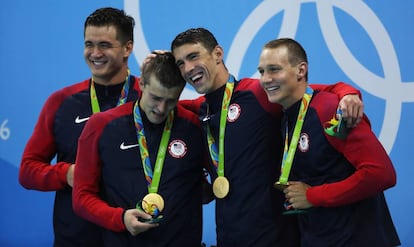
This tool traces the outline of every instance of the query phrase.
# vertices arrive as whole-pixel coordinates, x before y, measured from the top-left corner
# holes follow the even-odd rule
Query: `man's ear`
[[[297,66],[297,78],[298,80],[302,80],[304,77],[305,79],[308,71],[308,64],[305,62],[300,62]]]
[[[133,44],[132,40],[131,40],[127,41],[127,42],[124,49],[124,57],[128,58],[131,54],[133,51]]]
[[[144,88],[144,81],[142,80],[142,76],[139,80],[139,86],[141,89]]]
[[[224,54],[224,51],[222,47],[218,45],[216,45],[216,46],[213,50],[212,54],[215,60],[216,64],[218,64],[222,62]]]

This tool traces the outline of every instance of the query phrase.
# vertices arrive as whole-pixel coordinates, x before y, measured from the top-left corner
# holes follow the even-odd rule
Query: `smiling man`
[[[132,52],[134,20],[123,11],[112,8],[102,8],[95,11],[87,18],[84,24],[84,57],[93,77],[59,90],[50,96],[43,107],[32,135],[26,146],[22,157],[19,176],[20,184],[28,189],[56,192],[53,216],[54,246],[65,247],[79,247],[102,246],[102,239],[97,226],[75,215],[72,208],[72,190],[78,139],[85,125],[92,114],[110,109],[129,101],[134,101],[138,98],[139,88],[138,78],[129,74],[128,59]],[[51,163],[55,156],[57,161],[55,165]]]
[[[283,107],[284,119],[281,130],[285,144],[281,166],[282,174],[279,181],[284,182],[285,187],[283,191],[287,199],[287,213],[302,211],[297,217],[299,223],[301,246],[378,246],[387,247],[401,245],[384,197],[383,191],[395,185],[396,181],[396,174],[391,160],[371,129],[369,121],[365,115],[362,120],[356,127],[349,129],[336,116],[339,100],[337,96],[331,93],[312,89],[308,83],[308,61],[305,49],[296,41],[287,37],[267,42],[261,53],[258,68],[261,83],[271,103],[278,103]]]
[[[187,107],[198,113],[203,125],[207,142],[204,147],[210,151],[211,161],[210,172],[216,197],[216,218],[217,246],[297,246],[298,241],[296,223],[292,218],[282,217],[284,195],[272,187],[278,176],[281,153],[280,148],[282,143],[279,129],[282,111],[280,105],[270,103],[267,98],[257,79],[245,78],[238,80],[228,71],[223,61],[224,51],[211,32],[203,28],[191,28],[177,35],[171,44],[171,48],[182,75],[194,88],[197,92],[205,95],[193,101],[189,101]],[[357,93],[357,91],[342,83],[338,83],[336,88],[340,97],[349,93]],[[356,99],[357,104],[345,104],[350,111],[354,106],[357,112],[362,103],[357,96],[346,95],[347,99]],[[359,114],[350,114],[349,121],[358,119]],[[316,88],[323,89],[333,89],[323,85],[312,85]]]

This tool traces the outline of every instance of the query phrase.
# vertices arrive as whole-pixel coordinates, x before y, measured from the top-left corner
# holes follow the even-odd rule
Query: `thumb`
[[[152,216],[148,214],[143,211],[136,209],[131,209],[131,213],[133,216],[142,218],[147,219],[151,219],[152,217]]]
[[[340,105],[337,109],[336,114],[336,118],[339,120],[341,120],[343,116],[343,113],[342,108]]]
[[[289,181],[289,185],[296,185],[300,183],[299,181]]]

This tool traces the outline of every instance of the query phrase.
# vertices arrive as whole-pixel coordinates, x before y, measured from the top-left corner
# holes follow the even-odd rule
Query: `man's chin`
[[[198,87],[193,86],[197,93],[202,94],[204,94],[209,93],[207,89],[204,87],[202,87],[201,85]]]
[[[151,123],[155,124],[159,124],[163,122],[166,118],[165,116],[152,116],[150,120]]]
[[[267,93],[268,101],[272,103],[278,103],[280,102],[280,98],[279,95],[271,94]]]

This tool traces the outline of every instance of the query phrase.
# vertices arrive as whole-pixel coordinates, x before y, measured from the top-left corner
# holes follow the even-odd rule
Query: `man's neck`
[[[306,91],[308,84],[306,83],[301,83],[295,90],[295,91],[291,93],[291,97],[289,97],[289,100],[282,104],[283,108],[286,109],[290,108],[290,107],[298,101],[303,98],[303,97],[306,92]]]
[[[128,69],[126,68],[124,69],[123,69],[115,75],[109,78],[105,77],[93,77],[93,80],[95,84],[101,85],[105,86],[116,85],[123,83],[124,83],[128,75]]]
[[[222,87],[227,83],[230,75],[228,71],[223,68],[217,75],[214,82],[214,86],[212,91],[209,93],[213,92]]]

